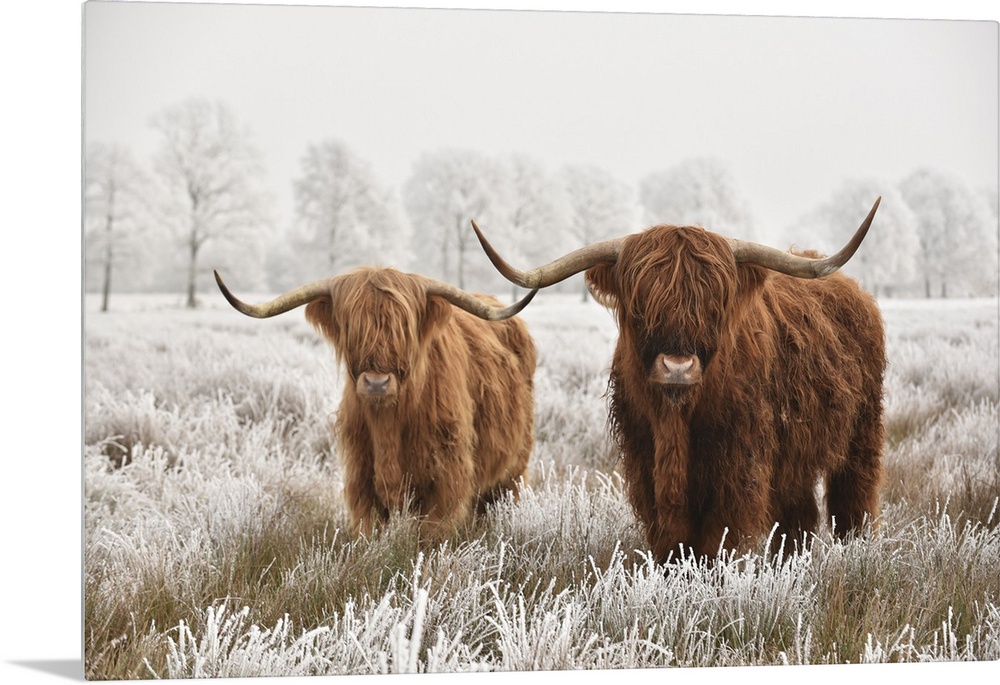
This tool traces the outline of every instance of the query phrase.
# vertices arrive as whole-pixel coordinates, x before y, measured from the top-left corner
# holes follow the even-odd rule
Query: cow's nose
[[[394,387],[392,376],[389,374],[369,372],[363,372],[358,379],[358,390],[361,394],[370,395],[387,395],[392,394]]]
[[[660,384],[672,386],[691,386],[699,384],[702,379],[702,371],[699,358],[694,355],[659,354],[650,374],[650,380]]]
[[[695,357],[681,357],[670,355],[662,355],[661,360],[665,368],[668,375],[677,376],[684,376],[690,371],[694,364]]]
[[[384,393],[388,387],[389,381],[389,376],[386,374],[365,374],[364,378],[365,388],[368,392],[375,393]]]

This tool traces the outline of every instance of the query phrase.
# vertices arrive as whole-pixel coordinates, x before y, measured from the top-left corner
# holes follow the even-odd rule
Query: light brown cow
[[[534,292],[507,308],[489,296],[473,295],[439,281],[386,268],[363,268],[306,285],[261,305],[247,305],[233,296],[216,273],[219,288],[234,308],[252,317],[270,317],[306,304],[305,317],[331,344],[348,377],[334,427],[345,474],[345,496],[355,531],[370,535],[377,524],[409,503],[422,520],[421,533],[432,540],[444,539],[465,523],[478,504],[489,502],[505,491],[517,493],[518,481],[524,476],[533,444],[533,375],[536,363],[536,349],[523,321],[513,316],[532,299]]]

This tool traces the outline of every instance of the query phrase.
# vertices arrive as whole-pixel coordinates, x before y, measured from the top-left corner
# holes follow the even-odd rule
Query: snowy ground
[[[886,381],[887,475],[880,532],[874,539],[835,543],[823,532],[812,550],[777,568],[754,553],[707,567],[690,561],[665,572],[650,561],[623,493],[605,434],[607,369],[617,332],[611,314],[576,295],[541,293],[524,313],[540,351],[536,385],[536,444],[529,486],[518,503],[502,503],[450,546],[416,550],[411,522],[399,519],[373,540],[350,540],[327,422],[339,396],[339,375],[329,350],[297,312],[264,322],[241,317],[213,292],[199,311],[184,311],[179,296],[114,296],[111,313],[99,314],[94,296],[85,301],[85,630],[87,674],[95,678],[311,674],[1000,659],[1000,536],[998,532],[998,300],[883,301],[891,366]]]

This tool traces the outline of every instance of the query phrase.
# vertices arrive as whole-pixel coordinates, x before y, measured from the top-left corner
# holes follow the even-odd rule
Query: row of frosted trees
[[[142,165],[123,146],[94,142],[88,145],[85,166],[85,287],[102,294],[102,309],[108,308],[111,291],[184,291],[187,306],[197,306],[199,290],[210,286],[211,269],[217,268],[240,290],[277,291],[363,264],[381,264],[419,271],[470,289],[498,291],[507,287],[484,258],[469,224],[474,218],[495,244],[515,264],[535,265],[584,244],[662,222],[698,224],[727,235],[774,244],[830,251],[846,240],[877,195],[883,196],[877,227],[847,269],[879,296],[944,296],[997,294],[997,191],[974,191],[952,176],[922,169],[891,185],[874,179],[847,179],[824,203],[786,229],[759,231],[724,161],[692,158],[646,176],[636,189],[597,167],[568,165],[550,172],[528,155],[495,158],[472,150],[442,149],[420,155],[402,189],[385,187],[365,159],[336,138],[308,144],[293,186],[295,219],[285,227],[273,218],[274,199],[262,190],[263,167],[248,135],[225,104],[194,100],[164,109],[150,120],[162,143],[150,166]],[[583,289],[579,277],[565,287]]]

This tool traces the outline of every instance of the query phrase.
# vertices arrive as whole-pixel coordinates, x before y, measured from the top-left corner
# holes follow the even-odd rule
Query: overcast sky
[[[636,186],[642,177],[690,157],[711,156],[727,161],[760,229],[784,227],[827,198],[846,177],[876,178],[891,184],[920,166],[955,173],[976,188],[997,185],[998,35],[996,22],[715,16],[562,12],[96,2],[85,5],[85,118],[87,139],[124,143],[145,160],[159,142],[148,121],[155,112],[192,96],[223,100],[250,130],[284,223],[292,220],[292,184],[307,144],[337,137],[368,161],[386,184],[400,189],[419,153],[446,146],[500,153],[529,153],[553,171],[565,163],[595,164]]]

